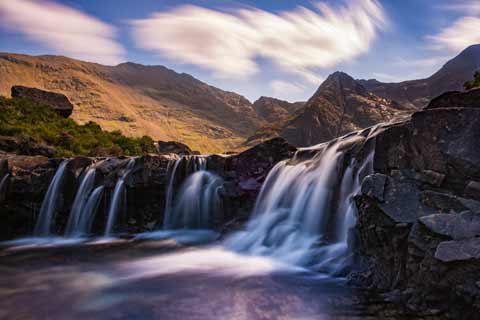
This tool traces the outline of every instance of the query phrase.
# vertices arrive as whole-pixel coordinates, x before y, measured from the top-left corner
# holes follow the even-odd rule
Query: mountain
[[[262,96],[257,100],[253,103],[253,107],[256,112],[261,118],[270,123],[285,120],[291,116],[305,105],[305,102],[297,102],[291,103],[287,101],[281,100],[275,98]]]
[[[471,80],[475,71],[480,69],[480,43],[467,48],[454,58],[446,63],[440,70],[428,78],[397,83],[383,83],[374,79],[366,80],[359,80],[359,82],[369,91],[381,97],[397,101],[399,103],[420,108],[426,106],[431,99],[447,91],[455,91],[463,89],[463,85],[466,81]]]
[[[367,127],[383,121],[388,121],[404,113],[413,111],[412,108],[403,106],[393,101],[379,97],[367,91],[365,87],[346,73],[340,72],[335,72],[324,81],[313,96],[309,99],[305,106],[288,119],[279,123],[263,127],[247,140],[245,145],[249,146],[271,137],[280,136],[288,140],[291,144],[301,147],[308,146],[329,140],[352,131]]]
[[[0,53],[0,95],[9,96],[11,87],[15,85],[22,85],[65,94],[75,106],[72,118],[80,124],[93,120],[106,130],[120,130],[125,134],[131,136],[148,135],[158,140],[173,140],[185,143],[193,149],[205,152],[221,152],[235,147],[266,122],[257,115],[251,103],[244,97],[235,93],[221,90],[202,82],[187,74],[180,74],[162,66],[147,66],[131,63],[124,63],[117,66],[105,66],[59,56],[34,56],[5,53]]]

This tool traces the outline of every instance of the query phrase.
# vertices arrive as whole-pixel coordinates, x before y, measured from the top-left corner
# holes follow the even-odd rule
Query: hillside
[[[371,126],[377,123],[390,120],[403,113],[412,112],[413,108],[405,107],[393,101],[379,97],[367,91],[361,84],[345,73],[335,72],[326,79],[302,109],[298,110],[293,116],[282,122],[269,126],[265,126],[248,139],[245,145],[249,146],[275,136],[281,136],[294,145],[301,147],[308,146],[329,140],[352,131]]]
[[[305,102],[297,102],[291,103],[287,101],[281,100],[275,98],[262,96],[257,100],[253,103],[253,107],[256,112],[261,118],[270,123],[285,120],[291,117],[295,112],[305,106]]]
[[[474,45],[465,49],[457,56],[445,64],[441,69],[431,76],[425,79],[414,80],[397,83],[383,83],[374,79],[358,81],[369,91],[381,97],[397,101],[402,104],[413,106],[417,108],[423,108],[433,98],[445,92],[449,91],[462,90],[464,83],[472,78],[474,70],[480,70],[480,45]]]
[[[242,96],[235,93],[224,91],[206,84],[187,74],[180,74],[161,66],[145,66],[132,63],[126,63],[111,67],[58,56],[33,56],[5,53],[0,53],[0,95],[9,96],[12,85],[23,85],[65,94],[75,106],[72,118],[80,124],[94,121],[107,131],[120,130],[127,135],[137,137],[147,135],[158,140],[173,140],[185,143],[193,149],[203,152],[221,152],[235,147],[265,122],[254,111],[250,102]]]

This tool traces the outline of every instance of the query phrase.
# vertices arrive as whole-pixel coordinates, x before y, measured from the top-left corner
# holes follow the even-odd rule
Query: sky
[[[301,101],[309,98],[330,73],[338,70],[346,72],[356,78],[377,79],[386,83],[427,77],[469,45],[480,43],[480,0],[305,0],[297,1],[275,0],[200,0],[184,1],[162,0],[0,0],[0,51],[30,54],[55,54],[108,65],[114,65],[127,61],[150,65],[163,65],[178,72],[184,72],[219,88],[240,93],[252,101],[261,96],[271,96],[290,101]]]

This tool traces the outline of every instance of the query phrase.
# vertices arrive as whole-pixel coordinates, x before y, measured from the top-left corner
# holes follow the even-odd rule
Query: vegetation
[[[468,81],[464,84],[464,86],[465,90],[469,90],[475,88],[480,87],[480,71],[476,71],[474,75],[474,80]]]
[[[71,119],[65,119],[47,106],[38,106],[26,99],[0,99],[0,136],[14,137],[17,142],[12,152],[34,154],[31,150],[41,146],[46,146],[51,149],[54,157],[67,157],[76,155],[93,156],[118,156],[123,155],[132,156],[155,152],[154,140],[147,136],[139,138],[130,138],[122,135],[120,131],[107,132],[102,130],[100,126],[93,121],[81,126]]]

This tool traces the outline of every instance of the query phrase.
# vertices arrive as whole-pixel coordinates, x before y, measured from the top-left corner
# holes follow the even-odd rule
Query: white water
[[[212,220],[221,209],[221,200],[219,191],[223,184],[223,180],[215,174],[202,170],[196,172],[189,176],[183,184],[178,193],[178,199],[169,219],[170,224],[165,226],[166,229],[206,229],[212,226]]]
[[[107,217],[107,222],[105,231],[104,235],[108,237],[112,234],[115,223],[117,219],[118,213],[122,205],[122,201],[125,197],[125,180],[132,170],[135,164],[135,159],[133,158],[129,160],[129,161],[122,175],[118,180],[116,184],[110,205]],[[127,203],[123,203],[124,207]]]
[[[78,224],[74,231],[72,235],[75,237],[83,236],[87,235],[91,231],[93,222],[99,207],[100,201],[104,191],[104,186],[100,186],[93,190],[93,191],[88,198],[83,208],[83,211],[78,222]]]
[[[84,214],[84,208],[86,204],[90,194],[94,187],[95,179],[95,167],[90,167],[87,171],[82,178],[80,185],[75,197],[67,224],[65,234],[67,237],[72,236],[79,231],[79,224],[83,214]]]
[[[178,159],[170,162],[168,167],[169,175],[163,222],[163,229],[166,230],[188,227],[194,227],[198,228],[204,226],[203,217],[208,214],[203,210],[205,202],[213,196],[210,187],[207,192],[211,196],[203,195],[202,186],[207,187],[212,184],[215,184],[217,177],[207,172],[207,159],[202,156],[183,156]],[[176,182],[178,184],[182,178],[187,180],[182,183],[178,197],[174,197]],[[197,176],[192,180],[190,175],[197,172],[202,172],[202,174]],[[197,214],[190,212],[196,208],[201,209]],[[189,220],[187,211],[189,211],[193,217]],[[185,168],[184,172],[180,172],[179,168]],[[191,205],[185,201],[192,201]],[[182,225],[182,220],[187,223]],[[189,186],[192,182],[195,186]],[[192,194],[193,190],[198,194]],[[201,223],[194,223],[198,221]]]
[[[300,162],[284,161],[276,165],[268,175],[257,201],[253,214],[244,231],[238,232],[226,240],[226,247],[239,252],[272,257],[293,265],[304,266],[329,273],[340,272],[348,256],[347,234],[349,229],[355,224],[355,206],[352,198],[358,191],[362,178],[371,171],[372,154],[362,163],[357,163],[355,159],[349,161],[348,165],[344,166],[345,156],[343,149],[346,145],[365,140],[357,134],[339,139],[329,145],[316,146],[317,154],[311,159]]]
[[[4,199],[4,195],[6,191],[5,189],[6,189],[7,182],[10,176],[11,175],[7,173],[7,174],[3,175],[5,176],[0,180],[0,201],[3,201]]]
[[[42,203],[39,215],[37,219],[36,225],[34,231],[34,236],[39,237],[45,237],[51,235],[51,229],[57,208],[58,203],[61,192],[61,188],[63,180],[65,168],[68,163],[68,160],[64,160],[60,165],[55,174],[50,184],[44,199]]]

